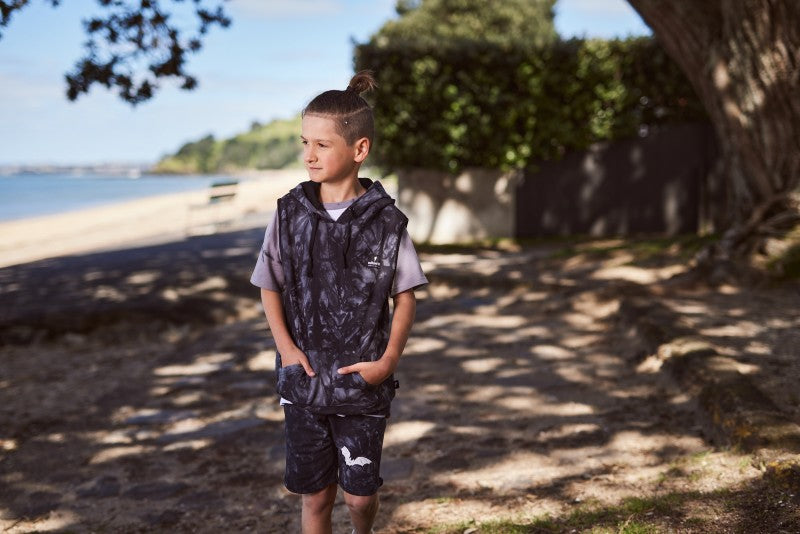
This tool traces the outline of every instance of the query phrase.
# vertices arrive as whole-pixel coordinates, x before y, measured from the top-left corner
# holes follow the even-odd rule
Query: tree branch
[[[99,84],[109,89],[116,88],[120,98],[134,106],[153,97],[163,79],[175,79],[181,89],[190,90],[197,86],[197,79],[185,70],[187,55],[199,51],[202,45],[202,37],[214,26],[228,27],[231,22],[222,5],[226,0],[191,0],[191,9],[196,28],[193,33],[180,28],[178,22],[173,22],[171,13],[164,8],[163,4],[188,4],[182,0],[96,0],[105,14],[83,21],[88,39],[84,46],[85,55],[77,60],[72,70],[65,75],[67,98],[73,101],[89,91],[93,85]],[[14,13],[29,5],[29,0],[0,0],[0,28],[8,25]],[[60,0],[47,0],[54,8],[60,4]]]

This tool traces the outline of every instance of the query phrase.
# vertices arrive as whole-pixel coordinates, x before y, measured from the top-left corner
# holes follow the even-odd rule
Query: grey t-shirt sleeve
[[[279,238],[277,211],[276,211],[266,229],[263,243],[255,267],[251,276],[250,283],[263,289],[280,292],[284,289],[284,275],[280,257]]]
[[[415,249],[412,241],[407,231],[405,229],[399,245],[396,269],[391,294],[393,296],[404,291],[417,288],[428,283],[428,281],[423,272]]]

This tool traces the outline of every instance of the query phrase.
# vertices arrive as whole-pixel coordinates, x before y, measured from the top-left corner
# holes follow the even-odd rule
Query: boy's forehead
[[[303,117],[301,125],[302,137],[309,139],[331,139],[334,137],[341,137],[337,129],[336,122],[331,118],[318,115],[307,115]]]

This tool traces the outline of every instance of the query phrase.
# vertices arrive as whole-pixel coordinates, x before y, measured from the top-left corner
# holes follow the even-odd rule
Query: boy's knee
[[[370,496],[359,496],[345,493],[345,502],[351,513],[363,516],[372,516],[376,512],[379,505],[378,495],[377,494]]]
[[[336,497],[336,490],[337,486],[334,484],[315,493],[309,494],[304,494],[302,497],[303,510],[313,515],[315,515],[327,513],[333,507]]]

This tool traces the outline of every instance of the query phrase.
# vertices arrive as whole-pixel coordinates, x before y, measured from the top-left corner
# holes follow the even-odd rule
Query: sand
[[[275,207],[275,200],[299,182],[307,178],[304,169],[282,171],[264,171],[245,174],[237,177],[240,181],[236,196],[232,202],[213,205],[208,204],[209,191],[205,190],[162,195],[58,214],[23,219],[0,223],[0,267],[8,266],[53,257],[118,249],[180,240],[188,236],[260,226],[265,227]]]
[[[799,532],[800,490],[771,483],[766,467],[773,459],[724,447],[713,449],[696,414],[693,390],[675,383],[657,367],[640,373],[637,335],[621,317],[632,298],[663,315],[679,314],[687,326],[751,369],[770,394],[796,391],[798,365],[792,355],[800,322],[792,306],[797,294],[793,288],[753,291],[677,290],[667,293],[657,285],[682,261],[679,255],[639,258],[614,244],[591,242],[566,257],[544,244],[505,251],[493,249],[419,249],[431,285],[419,291],[416,321],[396,377],[401,382],[384,444],[382,506],[376,532],[391,534],[418,532],[632,532],[631,523],[648,532]],[[48,532],[230,532],[299,533],[299,499],[282,488],[284,449],[281,411],[275,390],[275,346],[266,328],[257,291],[248,281],[260,245],[260,228],[193,237],[159,245],[49,259],[0,269],[0,532]],[[351,531],[341,494],[334,508],[334,533]],[[478,523],[492,520],[513,522],[527,527],[479,528]],[[530,523],[548,514],[552,528],[535,528]],[[792,484],[791,466],[779,482]]]
[[[516,249],[419,248],[430,286],[418,291],[416,322],[396,376],[401,383],[384,445],[382,508],[376,531],[386,534],[485,532],[477,524],[491,520],[508,522],[492,531],[527,531],[800,532],[800,484],[791,466],[778,478],[772,457],[712,445],[697,411],[696,391],[673,381],[661,365],[643,369],[640,333],[621,317],[632,301],[712,342],[718,352],[736,360],[791,417],[799,418],[797,283],[774,288],[669,288],[661,283],[686,265],[680,249],[638,256],[623,242],[524,245]],[[211,219],[186,225],[188,206],[203,195],[173,195],[0,227],[0,258],[18,264],[0,269],[0,526],[2,532],[299,532],[299,499],[282,488],[284,449],[281,412],[275,390],[275,346],[266,328],[257,290],[249,282],[265,220],[274,206],[274,197],[288,189],[298,177],[270,175],[245,180],[228,228],[214,228]],[[334,508],[335,532],[350,532],[346,507],[340,497]],[[550,527],[537,530],[532,521],[546,517]],[[24,264],[35,257],[66,255]]]

